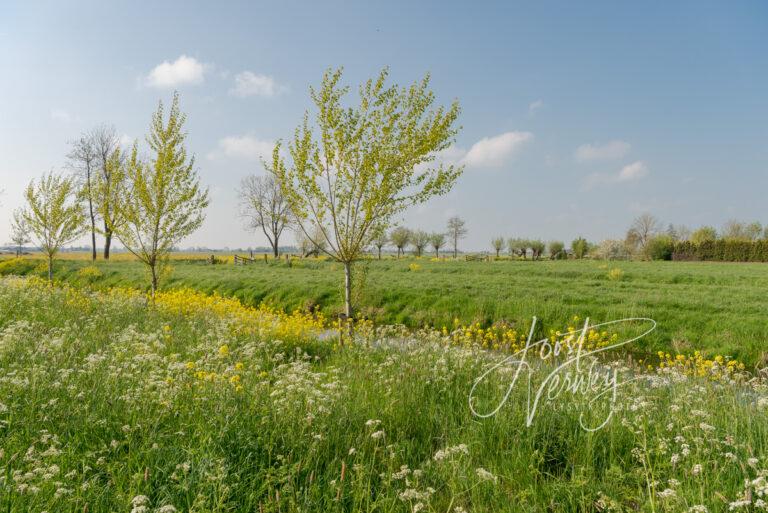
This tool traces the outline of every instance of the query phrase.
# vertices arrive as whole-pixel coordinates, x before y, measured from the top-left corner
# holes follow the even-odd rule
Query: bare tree
[[[98,160],[94,140],[93,133],[81,134],[79,139],[70,142],[71,147],[67,157],[67,167],[76,174],[81,196],[87,201],[90,226],[92,253],[92,260],[95,261],[97,257],[96,240],[96,225],[97,207],[95,203],[95,176],[98,171]]]
[[[648,243],[653,236],[659,232],[660,227],[660,223],[656,217],[648,213],[645,213],[635,218],[627,233],[626,241],[629,246],[639,250],[643,253],[645,253]]]
[[[494,238],[491,242],[492,247],[495,251],[496,258],[498,258],[502,249],[504,248],[505,243],[505,239],[502,237],[496,237],[498,238]]]
[[[89,135],[96,157],[96,180],[99,184],[99,191],[116,191],[115,185],[116,171],[121,170],[123,165],[119,139],[114,126],[103,124],[93,129]],[[97,209],[103,219],[103,234],[105,238],[104,247],[104,259],[109,260],[112,239],[115,226],[119,224],[115,218],[115,212],[119,209],[112,202],[115,198],[115,194],[96,196]],[[121,160],[117,163],[113,160],[116,154]]]
[[[16,247],[16,255],[17,257],[21,256],[23,246],[31,241],[30,236],[30,226],[28,222],[24,217],[24,213],[22,209],[14,210],[11,227],[11,241]]]
[[[448,221],[447,228],[448,226],[448,234],[453,243],[453,255],[454,259],[457,258],[458,246],[458,241],[464,238],[468,232],[466,228],[466,222],[458,217],[451,217]]]
[[[397,249],[397,254],[398,258],[404,253],[405,249],[410,242],[411,236],[411,231],[404,227],[397,227],[391,231],[389,238],[392,243]]]
[[[422,230],[418,230],[413,232],[411,241],[414,247],[415,252],[418,257],[422,256],[423,251],[428,245],[430,241],[430,234]]]
[[[249,228],[254,230],[261,229],[271,245],[275,259],[279,257],[279,239],[284,229],[290,226],[290,209],[278,182],[272,174],[264,176],[251,175],[244,178],[241,182],[239,193],[241,205],[241,215],[247,219]]]
[[[301,254],[302,258],[310,256],[318,257],[322,253],[326,252],[327,247],[327,243],[323,235],[322,227],[315,225],[307,232],[300,229],[296,231],[296,238],[299,250]]]
[[[446,245],[446,234],[441,232],[437,232],[430,235],[430,244],[435,252],[436,258],[439,258],[439,250]]]

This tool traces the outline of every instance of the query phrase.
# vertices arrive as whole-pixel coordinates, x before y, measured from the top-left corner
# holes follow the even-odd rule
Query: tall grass
[[[647,374],[622,362],[615,363],[630,382],[620,388],[615,415],[604,429],[590,433],[579,426],[582,412],[593,422],[602,412],[590,409],[577,397],[545,402],[529,428],[525,426],[525,388],[515,387],[507,405],[494,417],[479,420],[468,408],[468,393],[475,379],[499,359],[496,353],[450,346],[436,332],[414,338],[392,328],[383,329],[367,343],[339,346],[307,318],[305,323],[270,312],[252,321],[209,302],[179,308],[179,296],[152,305],[140,294],[45,287],[30,281],[4,279],[0,284],[0,423],[1,507],[6,511],[194,511],[199,512],[276,511],[722,511],[741,500],[761,508],[768,470],[768,390],[761,380],[692,378],[667,369]],[[483,389],[495,399],[506,390],[511,369],[501,369]]]

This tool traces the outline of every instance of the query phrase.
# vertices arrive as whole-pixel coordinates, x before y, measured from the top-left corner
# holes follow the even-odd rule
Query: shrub
[[[620,281],[622,280],[624,276],[624,272],[622,269],[618,268],[612,268],[607,274],[608,279],[612,281]]]
[[[687,241],[676,243],[673,248],[672,260],[700,261],[721,261],[744,262],[768,262],[768,240],[759,240],[755,241],[719,239],[717,240],[708,240],[698,243]]]
[[[647,256],[652,260],[671,260],[674,251],[675,243],[673,239],[668,235],[660,235],[652,238],[648,243],[646,250]]]
[[[595,251],[595,256],[601,259],[610,260],[625,260],[629,259],[629,253],[624,242],[620,240],[613,240],[609,239],[601,242]]]

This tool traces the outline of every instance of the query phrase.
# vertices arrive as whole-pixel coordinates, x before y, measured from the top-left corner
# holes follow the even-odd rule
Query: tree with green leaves
[[[13,213],[11,225],[11,241],[16,247],[16,257],[20,257],[22,252],[23,246],[31,242],[30,235],[30,227],[23,215],[23,210],[17,208]]]
[[[502,237],[497,237],[493,239],[492,238],[491,245],[492,247],[495,251],[496,258],[499,258],[500,253],[503,249],[505,245],[505,239]]]
[[[399,258],[405,252],[405,248],[410,244],[411,238],[411,231],[404,227],[395,227],[391,232],[389,236],[390,240],[397,250],[397,257]]]
[[[532,258],[535,260],[541,259],[540,258],[545,251],[546,245],[543,241],[537,239],[529,241],[529,246],[532,252]]]
[[[125,178],[122,192],[123,200],[115,205],[122,223],[110,227],[125,247],[143,263],[147,266],[151,279],[151,292],[153,297],[158,287],[160,276],[166,265],[173,246],[198,229],[204,220],[204,212],[209,203],[207,190],[200,187],[198,175],[194,167],[194,157],[188,157],[184,144],[186,136],[183,127],[186,117],[179,109],[179,97],[175,93],[167,122],[164,118],[164,109],[161,101],[153,116],[147,140],[152,154],[148,163],[138,159],[138,148],[135,144],[125,164]]]
[[[565,251],[565,244],[561,241],[551,241],[548,246],[550,257],[552,259],[564,259],[568,257]]]
[[[571,242],[571,249],[575,258],[580,259],[584,258],[589,250],[589,244],[586,239],[582,237],[578,237],[578,238]]]
[[[436,232],[430,235],[430,244],[435,252],[435,257],[439,259],[439,252],[441,248],[445,246],[446,242],[446,234],[442,232]]]
[[[429,244],[430,240],[430,234],[422,230],[417,230],[412,233],[412,237],[411,242],[414,247],[415,252],[416,256],[421,257],[423,252]]]
[[[352,293],[352,268],[378,231],[387,227],[395,217],[411,206],[448,192],[464,168],[458,166],[434,163],[439,152],[446,149],[454,142],[459,109],[457,101],[448,107],[434,107],[435,97],[429,87],[429,76],[407,87],[387,84],[388,70],[384,68],[376,78],[366,81],[359,89],[359,104],[349,108],[345,98],[350,88],[340,85],[342,70],[327,70],[319,89],[311,88],[311,97],[317,109],[313,128],[307,114],[289,146],[290,159],[287,163],[280,154],[280,142],[275,147],[271,169],[278,178],[299,227],[305,231],[313,223],[319,226],[328,245],[326,253],[344,266],[344,287],[345,313],[348,318],[353,316]]]
[[[48,279],[51,284],[53,280],[53,261],[63,246],[73,241],[85,233],[85,218],[75,180],[71,177],[65,177],[52,173],[43,176],[39,182],[31,181],[25,191],[26,207],[21,210],[19,217],[28,227],[47,259],[48,265]]]
[[[448,234],[453,244],[453,258],[456,259],[458,251],[458,241],[464,238],[468,232],[465,221],[457,216],[454,216],[449,219],[447,224]]]
[[[530,243],[528,240],[520,238],[510,238],[507,243],[510,254],[518,256],[526,259],[528,250]]]
[[[690,237],[690,241],[695,244],[699,244],[703,243],[717,240],[718,236],[717,230],[711,226],[703,226],[695,230],[694,230]]]

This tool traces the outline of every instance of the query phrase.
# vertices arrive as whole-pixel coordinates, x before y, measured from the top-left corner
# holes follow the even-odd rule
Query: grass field
[[[455,513],[505,511],[686,512],[763,511],[768,490],[768,384],[735,373],[692,376],[675,368],[645,370],[621,361],[606,364],[624,380],[612,405],[595,404],[578,394],[550,394],[526,427],[526,388],[515,387],[507,405],[491,418],[474,417],[467,404],[472,382],[500,358],[498,353],[456,346],[435,333],[414,338],[386,327],[355,344],[340,347],[331,339],[322,340],[322,327],[309,315],[286,315],[189,292],[160,293],[153,305],[139,294],[117,289],[102,293],[64,287],[51,288],[39,281],[3,278],[0,287],[0,510],[11,512],[105,512],[160,513],[189,512],[426,512]],[[489,376],[476,407],[492,406],[505,391],[515,368],[508,363]],[[532,361],[534,388],[562,360]],[[606,414],[606,405],[615,412],[603,429],[588,432],[583,426],[598,426]],[[257,271],[230,269],[208,271],[241,273]]]
[[[576,315],[602,321],[631,317],[649,317],[658,321],[658,330],[632,348],[639,353],[662,351],[689,353],[699,349],[707,354],[731,355],[752,365],[764,363],[768,349],[768,324],[765,315],[768,304],[768,266],[761,264],[654,262],[542,261],[457,262],[404,259],[367,262],[360,301],[362,312],[380,324],[402,323],[413,328],[425,325],[452,327],[455,318],[462,324],[478,322],[485,326],[505,321],[523,330],[536,315],[547,329],[562,329]],[[305,309],[317,305],[330,316],[341,310],[342,267],[332,262],[294,259],[290,267],[283,261],[240,266],[207,264],[198,256],[188,254],[188,259],[176,259],[163,285],[170,288],[189,287],[208,293],[216,292],[237,298],[253,306],[265,301],[285,309]],[[57,263],[56,276],[64,282],[97,287],[123,286],[146,288],[148,283],[141,265],[133,261],[98,262],[97,273],[82,271],[90,262],[71,258]],[[0,274],[32,274],[39,261],[29,259],[22,263],[0,264]]]

